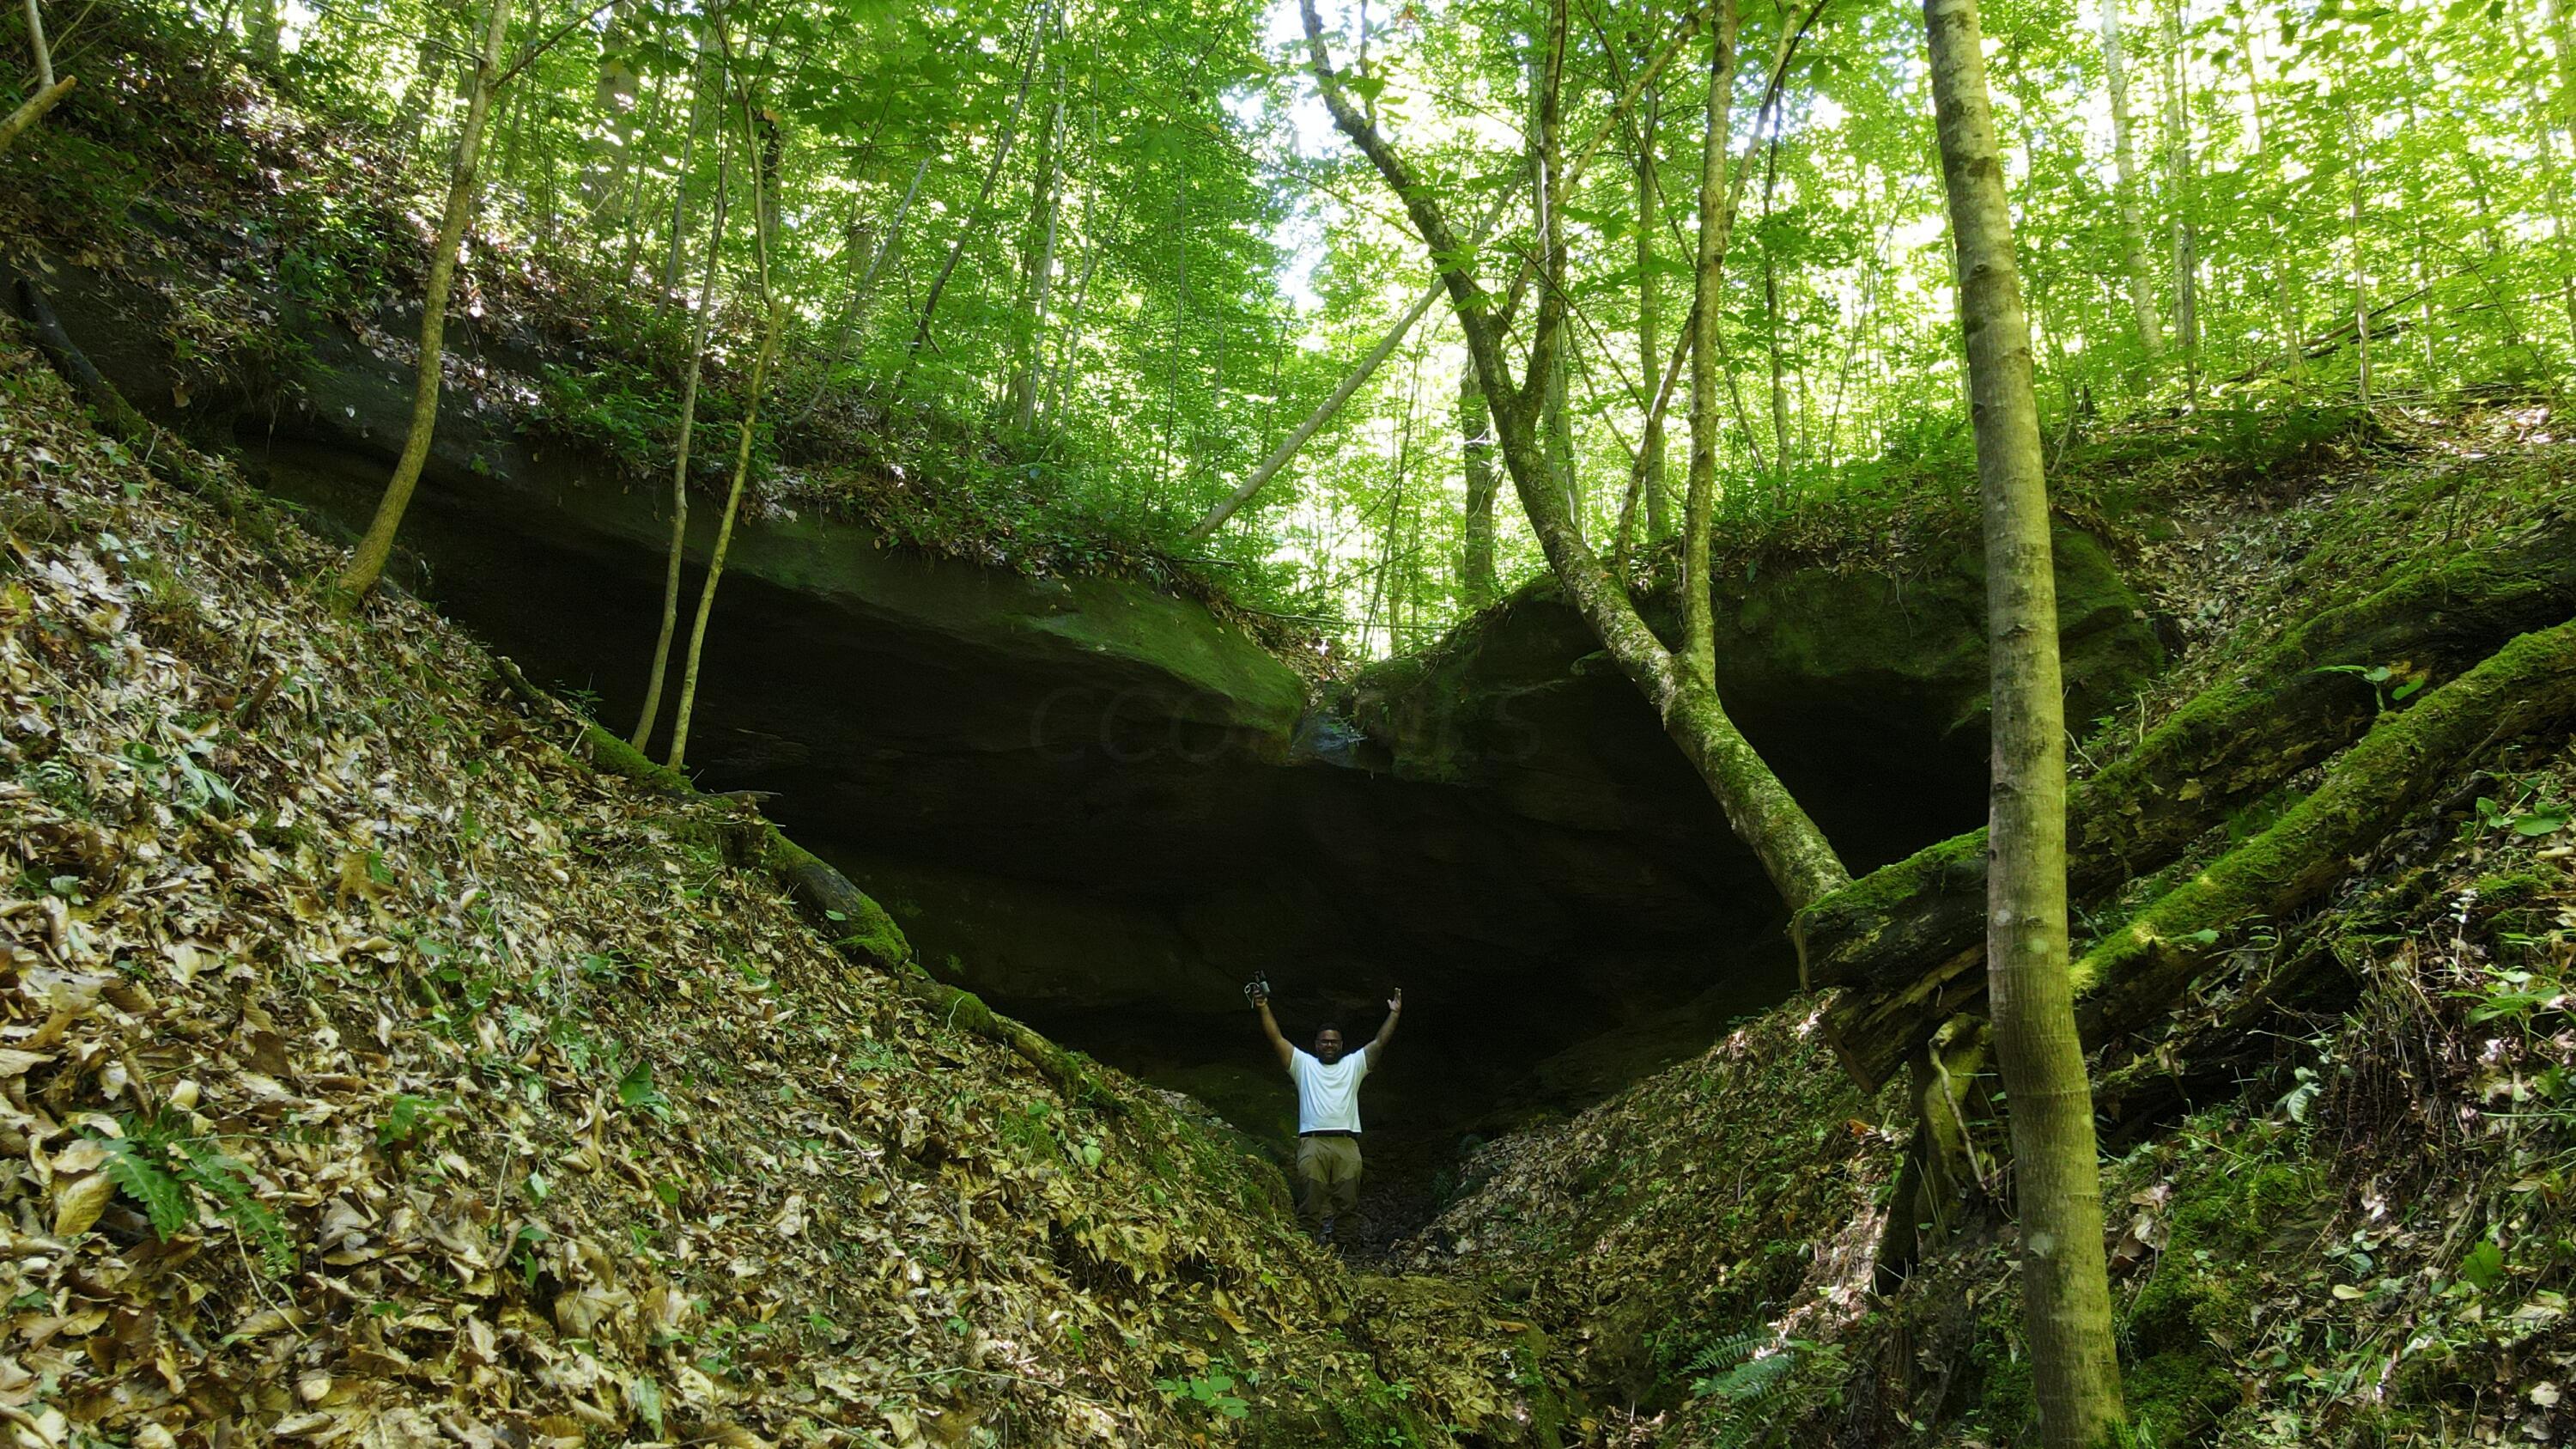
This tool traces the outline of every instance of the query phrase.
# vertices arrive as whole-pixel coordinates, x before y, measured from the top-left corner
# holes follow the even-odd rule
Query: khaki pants
[[[1337,1213],[1349,1212],[1356,1205],[1362,1162],[1358,1138],[1311,1136],[1300,1139],[1295,1163],[1298,1186],[1298,1213],[1313,1227],[1328,1222]]]

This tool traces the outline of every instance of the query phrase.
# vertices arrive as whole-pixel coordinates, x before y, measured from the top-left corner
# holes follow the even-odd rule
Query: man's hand
[[[1254,983],[1247,984],[1246,993],[1252,1002],[1264,1035],[1283,1067],[1293,1067],[1294,1049],[1281,1032],[1269,1007],[1269,995],[1266,981],[1257,979]]]
[[[1402,991],[1394,988],[1387,999],[1388,1015],[1377,1034],[1366,1049],[1369,1066],[1372,1071],[1379,1065],[1399,1019],[1402,1005]]]

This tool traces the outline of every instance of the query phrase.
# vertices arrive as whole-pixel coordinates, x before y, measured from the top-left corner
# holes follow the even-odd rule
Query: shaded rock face
[[[1239,994],[1253,971],[1269,975],[1293,1036],[1335,1019],[1355,1038],[1375,1030],[1387,986],[1405,986],[1412,1011],[1401,1044],[1369,1087],[1373,1161],[1419,1152],[1496,1113],[1587,1099],[1703,1043],[1730,1017],[1779,999],[1794,977],[1777,900],[1642,702],[1550,588],[1530,588],[1430,654],[1382,666],[1321,707],[1292,672],[1201,606],[1128,581],[1033,578],[896,551],[852,523],[774,514],[739,524],[708,641],[688,761],[705,787],[773,792],[763,808],[885,902],[935,969],[1076,1046],[1217,1103],[1246,1130],[1283,1138],[1290,1104]],[[1982,583],[1967,554],[1904,581],[1795,571],[1730,585],[1719,612],[1726,701],[1859,871],[1983,818]],[[539,452],[505,415],[452,388],[393,576],[511,654],[539,681],[590,694],[612,728],[632,724],[656,631],[669,526],[667,487],[626,483],[598,459]],[[49,280],[69,330],[138,402],[241,447],[252,470],[326,529],[362,528],[403,437],[412,371],[319,319],[300,324],[312,362],[271,392],[175,410],[151,302],[63,267]],[[2060,535],[2074,719],[2131,690],[2159,658],[2136,604],[2089,539]],[[457,361],[535,372],[538,344],[465,325],[453,335]],[[681,634],[700,588],[718,502],[694,502]]]
[[[1717,680],[1726,709],[1825,832],[1855,876],[1983,821],[1989,709],[1983,554],[1972,536],[1899,574],[1793,565],[1719,580],[1714,605]],[[1361,762],[1403,778],[1470,786],[1529,818],[1575,829],[1693,840],[1712,829],[1712,799],[1571,604],[1545,580],[1464,626],[1434,649],[1372,667],[1338,703],[1365,732]],[[2067,720],[2077,731],[2133,694],[2165,661],[2142,604],[2095,538],[2061,525],[2054,540]],[[1730,841],[1716,847],[1730,894],[1768,895],[1749,853]],[[1656,600],[1647,616],[1667,638],[1678,637],[1678,608]]]

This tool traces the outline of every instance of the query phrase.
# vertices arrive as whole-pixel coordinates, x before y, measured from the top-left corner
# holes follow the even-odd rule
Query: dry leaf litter
[[[1014,1055],[936,1021],[830,951],[765,877],[727,865],[719,802],[673,802],[632,791],[565,753],[562,728],[508,704],[478,646],[409,602],[379,601],[345,619],[313,587],[333,555],[256,504],[173,497],[83,420],[29,349],[0,331],[0,835],[0,1222],[9,1319],[0,1339],[0,1418],[20,1445],[555,1443],[1170,1444],[1231,1440],[1283,1423],[1347,1421],[1381,1401],[1431,1423],[1527,1420],[1508,1357],[1433,1343],[1438,1368],[1380,1361],[1344,1334],[1351,1280],[1296,1232],[1276,1170],[1242,1156],[1186,1104],[1119,1079],[1124,1118],[1068,1106]]]

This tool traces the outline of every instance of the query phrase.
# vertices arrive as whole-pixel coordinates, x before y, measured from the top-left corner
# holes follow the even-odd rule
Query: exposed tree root
[[[1072,1101],[1123,1116],[1127,1106],[1083,1061],[1024,1024],[990,1009],[976,994],[934,980],[919,963],[901,929],[883,909],[838,870],[791,841],[773,823],[748,810],[740,810],[728,828],[728,848],[737,860],[769,872],[846,959],[893,976],[906,996],[937,1012],[946,1023],[1004,1045],[1030,1063]],[[708,799],[684,775],[656,763],[610,732],[578,716],[533,683],[509,660],[495,655],[495,666],[512,692],[537,707],[580,725],[582,749],[596,768],[673,798]]]
[[[2399,680],[2437,683],[2460,675],[2507,641],[2576,614],[2576,518],[2560,514],[2500,550],[2446,560],[2302,624],[2235,679],[2205,689],[2123,758],[2070,792],[2069,889],[2074,900],[2098,899],[2130,879],[2168,865],[2207,829],[2363,736],[2380,716],[2376,690],[2342,669],[2388,666]],[[1874,1090],[1941,1021],[1982,992],[1982,939],[1985,922],[1985,836],[1982,829],[1942,842],[1825,897],[1799,915],[1796,928],[1805,980],[1811,988],[1845,988],[1825,1020],[1854,1076]]]

